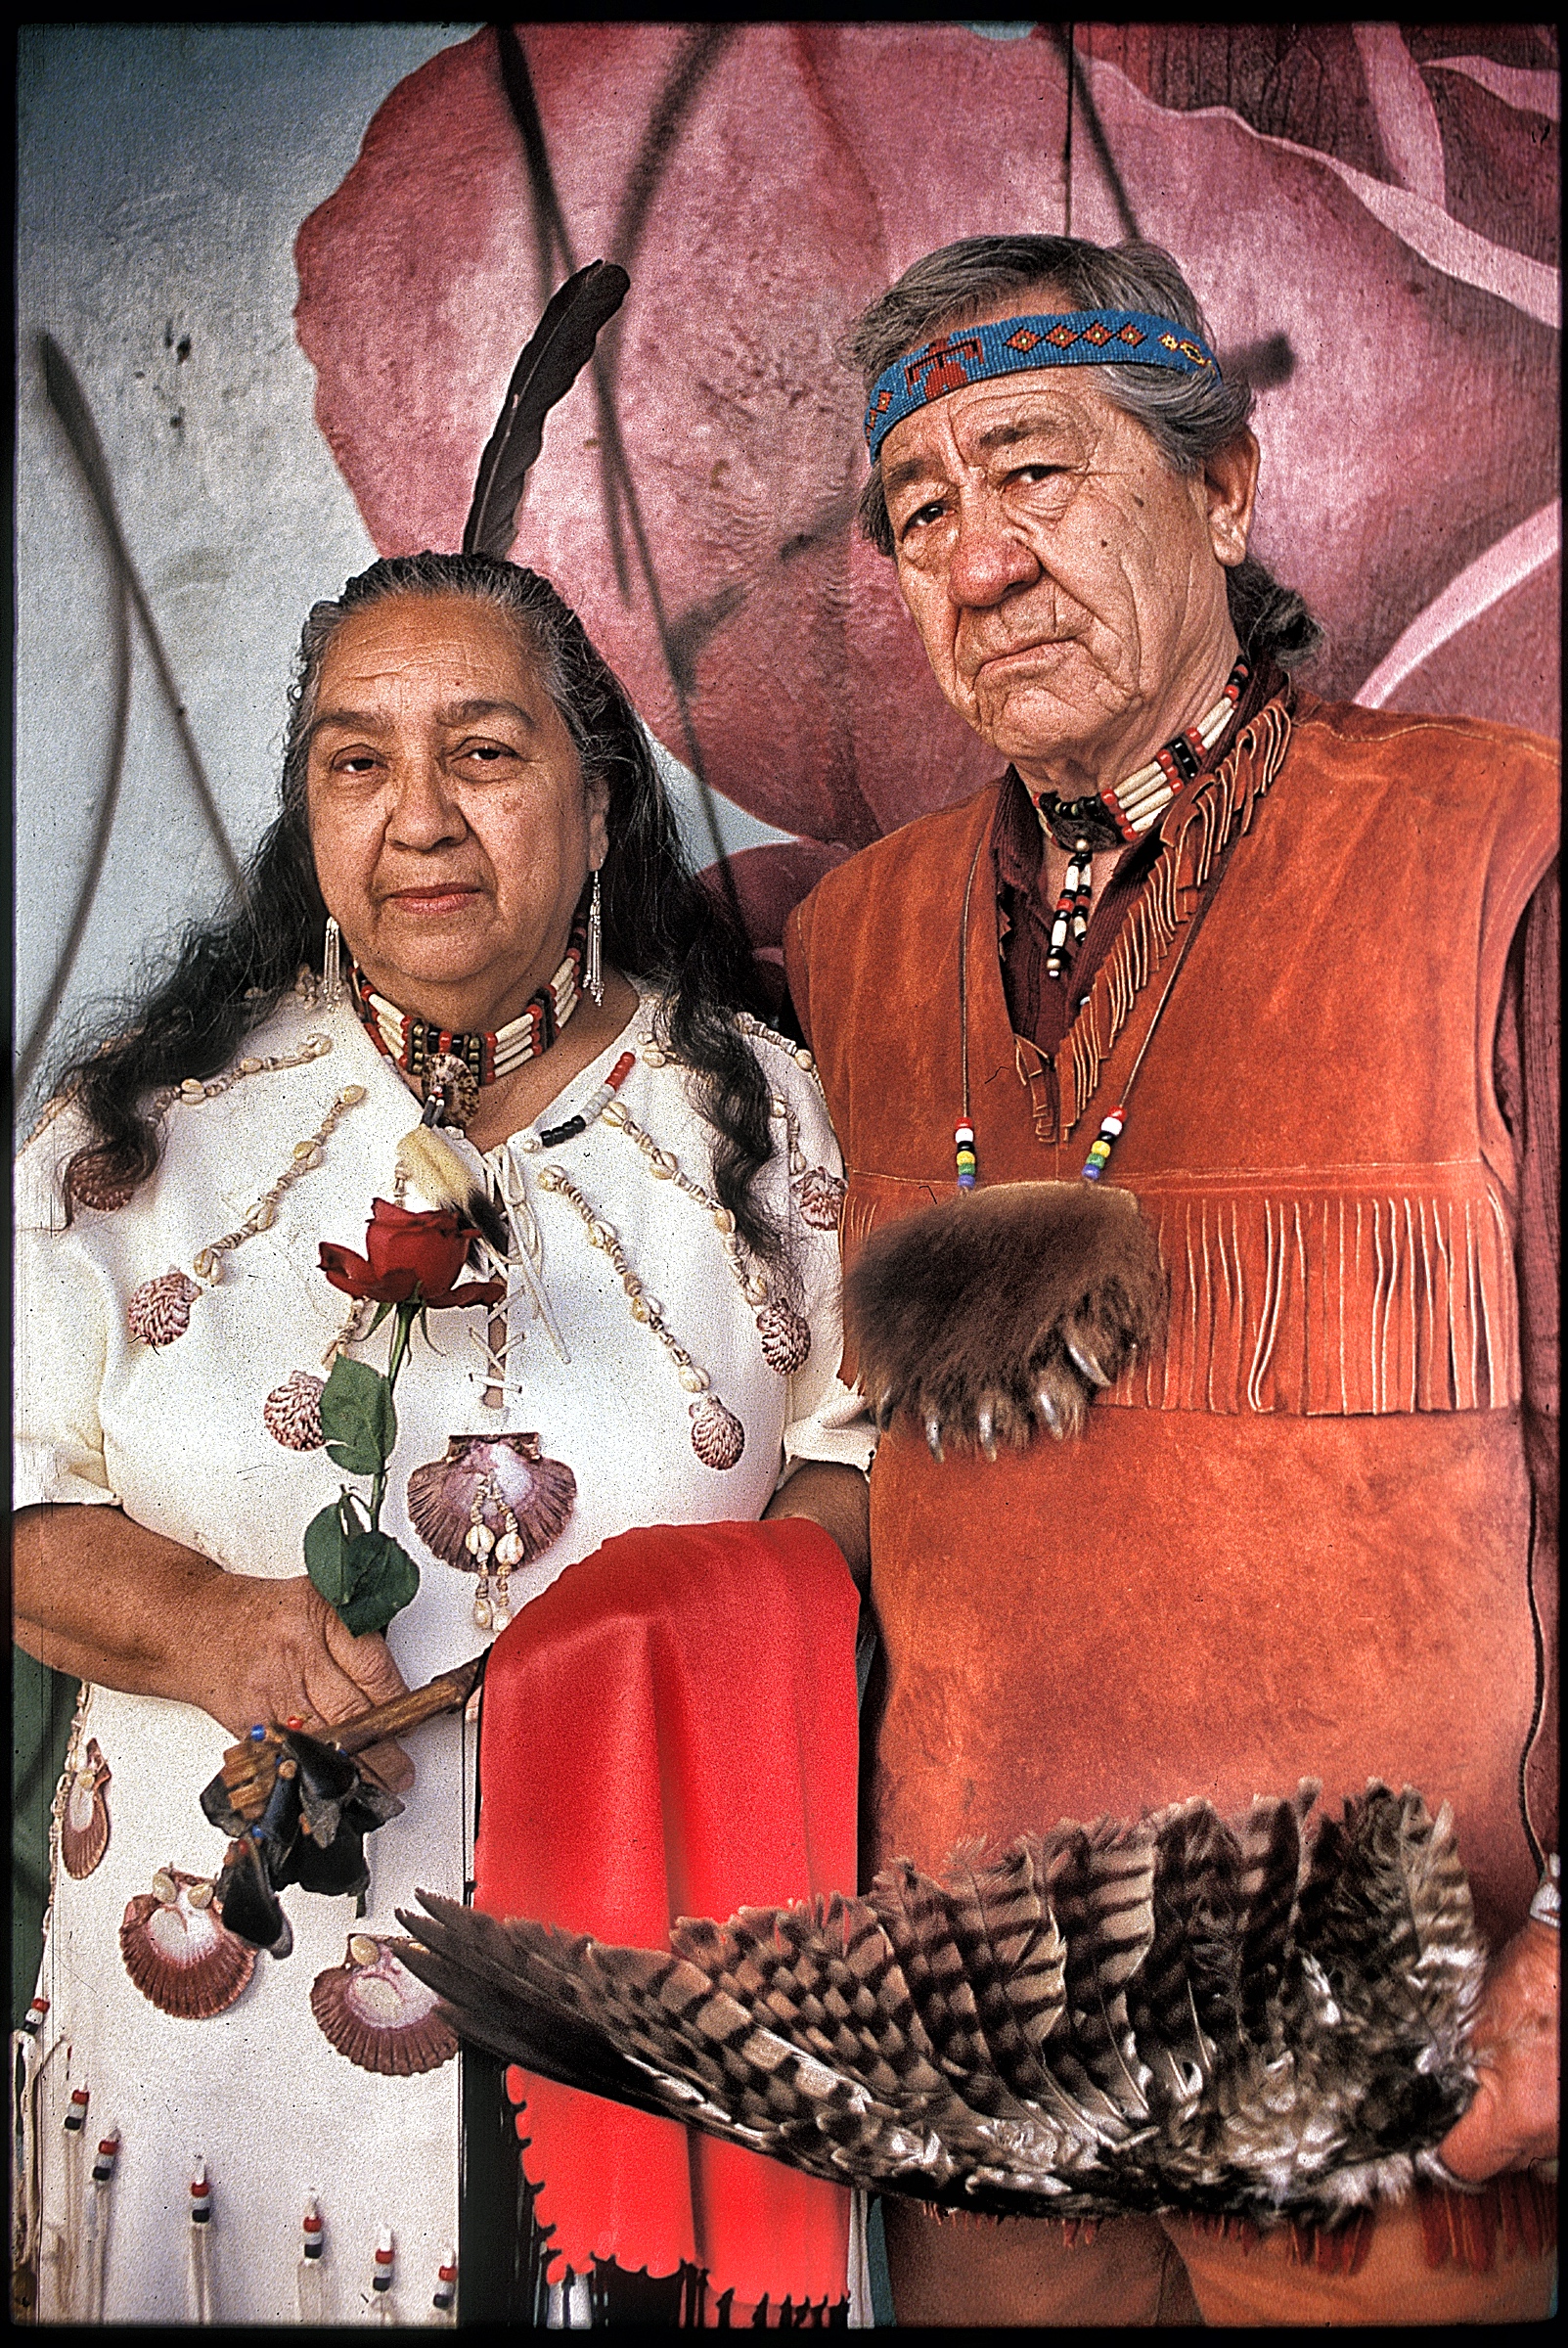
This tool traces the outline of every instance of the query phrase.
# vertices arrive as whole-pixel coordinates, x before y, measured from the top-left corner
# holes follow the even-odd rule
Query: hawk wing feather
[[[593,354],[599,333],[623,302],[630,281],[619,265],[597,259],[567,279],[552,297],[517,361],[494,430],[482,453],[461,551],[507,558],[516,533],[516,511],[522,497],[527,474],[540,453],[546,414],[569,389]]]
[[[1129,1824],[1106,1820],[1021,1838],[998,1857],[966,1849],[944,1881],[898,1861],[869,1894],[680,1921],[665,1952],[615,1948],[525,1920],[502,1921],[421,1892],[426,1915],[401,1917],[418,1943],[404,1962],[446,2000],[459,2034],[537,2073],[703,2129],[828,2178],[994,2214],[1094,2217],[1154,2207],[1271,2220],[1286,2212],[1323,2223],[1407,2185],[1474,2091],[1466,2038],[1484,1961],[1450,1814],[1378,1784],[1307,1834],[1314,1784],[1287,1800],[1259,1799],[1233,1824],[1196,1800]]]

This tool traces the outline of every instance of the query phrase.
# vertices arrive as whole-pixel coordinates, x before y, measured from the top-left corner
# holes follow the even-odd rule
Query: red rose
[[[496,1303],[506,1294],[506,1281],[471,1282],[459,1289],[457,1285],[471,1240],[478,1235],[452,1209],[417,1212],[377,1197],[366,1235],[367,1258],[329,1242],[320,1243],[320,1266],[331,1284],[351,1296],[394,1305],[414,1301],[430,1308]]]

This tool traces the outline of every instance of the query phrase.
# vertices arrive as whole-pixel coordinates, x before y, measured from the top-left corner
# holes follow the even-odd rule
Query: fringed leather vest
[[[1535,1701],[1535,1632],[1527,1585],[1530,1502],[1520,1438],[1511,1144],[1493,1093],[1493,1044],[1506,958],[1519,917],[1554,851],[1557,775],[1552,745],[1494,726],[1324,705],[1298,692],[1294,720],[1270,703],[1221,767],[1167,810],[1157,861],[1053,1063],[1011,1034],[1001,980],[988,849],[997,790],[909,826],[829,874],[790,921],[789,978],[846,1158],[845,1259],[878,1224],[950,1194],[965,1072],[981,1183],[1074,1177],[1148,1035],[1166,967],[1227,843],[1230,858],[1140,1067],[1107,1180],[1132,1190],[1156,1232],[1172,1293],[1168,1341],[1095,1404],[1082,1442],[935,1463],[911,1429],[884,1437],[873,1477],[874,1592],[887,1662],[873,1792],[873,1853],[940,1864],[954,1842],[1206,1793],[1223,1807],[1318,1776],[1327,1801],[1377,1775],[1454,1803],[1482,1919],[1494,1930],[1521,1916],[1536,1879],[1517,1790]],[[960,1022],[960,907],[972,869],[966,955],[967,1037]]]

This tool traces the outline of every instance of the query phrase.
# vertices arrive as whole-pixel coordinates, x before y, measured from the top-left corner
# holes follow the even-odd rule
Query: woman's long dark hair
[[[714,1186],[748,1248],[768,1261],[783,1263],[783,1236],[755,1193],[756,1178],[773,1153],[771,1090],[736,1015],[764,1009],[751,948],[728,909],[700,882],[683,849],[650,744],[618,680],[594,649],[575,614],[540,575],[490,556],[426,553],[381,561],[348,582],[340,599],[314,605],[302,632],[284,752],[280,811],[217,920],[186,931],[172,971],[130,1007],[126,1031],[62,1068],[56,1089],[68,1089],[92,1135],[64,1170],[67,1213],[75,1197],[105,1204],[144,1181],[159,1162],[160,1135],[149,1097],[187,1078],[205,1079],[226,1065],[306,968],[319,967],[327,918],[309,842],[306,795],[308,741],[326,648],[348,615],[398,596],[460,596],[489,605],[514,618],[578,753],[584,778],[606,784],[608,851],[601,874],[605,960],[668,998],[664,1028],[670,1051],[695,1073],[697,1105],[712,1130]]]

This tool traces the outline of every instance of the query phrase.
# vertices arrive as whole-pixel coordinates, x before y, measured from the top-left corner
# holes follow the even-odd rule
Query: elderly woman
[[[263,1723],[335,1724],[464,1659],[575,1561],[629,1526],[815,1514],[857,1565],[864,1556],[864,1437],[837,1377],[836,1154],[809,1057],[749,1016],[747,949],[684,863],[645,735],[576,620],[544,580],[493,558],[426,555],[379,563],[307,620],[284,761],[282,804],[232,916],[197,932],[116,1039],[77,1063],[21,1163],[19,1637],[33,1654],[86,1682],[56,1815],[59,1858],[43,1976],[43,2314],[121,2321],[347,2319],[373,2300],[376,2246],[394,2242],[403,2317],[429,2308],[458,2234],[458,2067],[419,1989],[386,1957],[416,1883],[459,1893],[470,1872],[464,1729],[450,1718],[368,1756],[404,1807],[367,1845],[372,1882],[360,1901],[291,1896],[292,1961],[254,1954],[213,1921],[219,1844],[197,1804],[227,1741]],[[302,1544],[367,1456],[321,1440],[326,1365],[388,1360],[378,1327],[415,1272],[427,1315],[406,1349],[372,1507],[342,1499],[344,1542],[369,1523],[424,1567],[412,1604],[336,1605],[303,1570]],[[500,1218],[491,1279],[456,1280],[467,1242],[442,1187],[455,1171]],[[353,1968],[379,1973],[386,2030],[370,2056],[340,1992]],[[118,2134],[107,2273],[89,2147]],[[337,2283],[320,2289],[323,2227]]]

